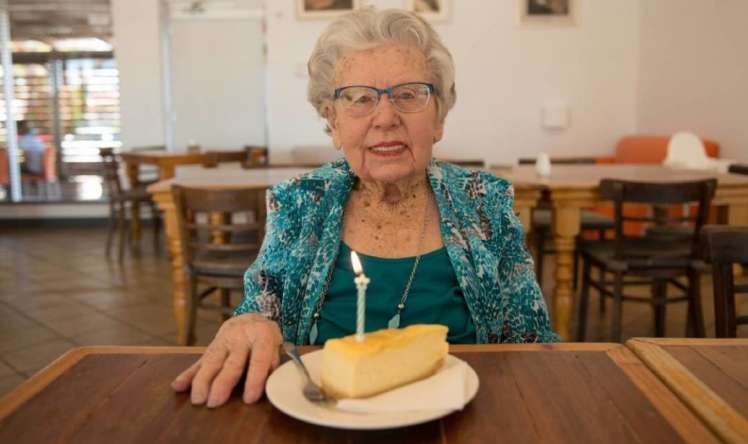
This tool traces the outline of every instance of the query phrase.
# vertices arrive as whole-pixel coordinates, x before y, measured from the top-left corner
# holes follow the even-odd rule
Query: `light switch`
[[[557,102],[553,102],[544,104],[541,109],[541,127],[548,129],[565,129],[569,124],[570,111],[566,104]]]

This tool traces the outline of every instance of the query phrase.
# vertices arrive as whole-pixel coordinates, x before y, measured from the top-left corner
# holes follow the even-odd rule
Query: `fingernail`
[[[193,405],[200,405],[205,403],[205,395],[201,393],[193,393],[191,397],[191,401]]]

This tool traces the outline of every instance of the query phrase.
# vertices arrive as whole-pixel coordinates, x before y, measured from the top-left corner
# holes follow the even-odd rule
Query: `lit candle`
[[[356,276],[354,279],[357,289],[357,309],[356,332],[356,342],[364,342],[365,305],[365,295],[367,287],[370,281],[365,275],[360,261],[355,251],[351,251],[351,260],[354,272]]]

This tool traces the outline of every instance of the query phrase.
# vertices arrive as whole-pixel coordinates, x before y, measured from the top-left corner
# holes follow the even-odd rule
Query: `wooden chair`
[[[544,265],[544,257],[557,251],[547,243],[552,237],[552,210],[546,203],[533,210],[531,222],[532,226],[530,243],[534,246],[536,256],[535,265],[536,277],[541,288],[543,283]],[[611,217],[589,210],[581,210],[581,234],[577,241],[585,235],[595,235],[600,240],[604,240],[606,231],[614,229],[614,222]],[[551,165],[573,165],[596,164],[595,158],[580,157],[578,158],[557,158],[551,159]],[[573,288],[577,289],[578,273],[579,252],[576,248],[573,266]],[[536,158],[519,158],[519,165],[535,164]],[[542,201],[549,201],[547,194]],[[601,305],[602,312],[605,305]]]
[[[108,195],[109,217],[105,254],[108,258],[110,256],[113,237],[116,231],[118,239],[118,260],[123,260],[125,239],[129,234],[128,214],[130,214],[129,208],[133,205],[144,205],[149,207],[152,220],[154,251],[159,252],[159,236],[161,221],[160,215],[154,203],[150,194],[146,191],[144,186],[133,189],[126,189],[122,184],[119,173],[119,161],[112,148],[100,148],[99,153],[102,160],[101,167],[101,173],[105,188]]]
[[[716,337],[721,338],[737,337],[737,324],[748,324],[748,315],[736,316],[735,298],[737,293],[748,293],[748,284],[739,285],[735,283],[733,272],[733,264],[748,264],[748,226],[725,226],[709,225],[702,228],[701,235],[704,257],[712,263]]]
[[[728,168],[728,172],[736,174],[739,174],[748,175],[748,164],[731,164]]]
[[[252,191],[236,189],[202,189],[172,185],[172,192],[177,212],[179,231],[184,251],[186,276],[188,284],[188,343],[194,344],[195,319],[198,306],[205,297],[218,289],[222,303],[220,307],[209,307],[221,309],[225,320],[231,315],[230,292],[243,290],[244,274],[258,254],[264,235],[265,211],[264,191]],[[205,287],[198,291],[200,285]]]
[[[614,300],[612,336],[615,340],[621,341],[622,301],[630,301],[648,303],[654,307],[656,336],[664,336],[666,303],[688,300],[688,321],[687,334],[692,332],[699,337],[704,337],[703,315],[701,308],[699,278],[705,264],[700,260],[699,232],[706,219],[710,203],[716,188],[716,179],[676,183],[647,183],[605,179],[600,182],[600,193],[603,198],[613,201],[615,217],[615,238],[611,241],[582,241],[579,246],[583,269],[582,286],[579,302],[578,340],[583,341],[585,336],[587,307],[590,287],[597,289],[601,298],[610,297]],[[628,216],[623,207],[629,204],[642,204],[651,206],[693,203],[698,205],[695,215],[673,217],[667,212],[659,212],[654,216]],[[624,225],[629,222],[655,224],[661,227],[690,225],[690,236],[674,238],[663,229],[664,236],[651,235],[624,235]],[[650,286],[652,298],[625,294],[623,288],[632,286]],[[668,283],[684,293],[668,299],[667,293]],[[599,276],[593,280],[591,272],[592,267],[599,269]],[[677,279],[684,277],[688,280],[686,285]],[[609,272],[614,276],[612,281],[606,280]]]

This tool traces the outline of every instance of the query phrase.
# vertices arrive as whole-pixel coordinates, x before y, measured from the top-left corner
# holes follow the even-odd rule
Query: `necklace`
[[[423,244],[427,227],[430,223],[429,214],[429,201],[427,198],[424,212],[423,223],[417,247],[417,254],[415,258],[413,267],[411,271],[399,303],[398,303],[394,316],[388,320],[388,328],[399,328],[400,322],[400,315],[404,308],[422,256],[420,251]],[[309,335],[309,344],[315,344],[318,336],[318,329],[317,325],[321,315],[321,311],[335,268],[334,264],[337,262],[337,254],[326,278],[322,293],[315,307],[315,311],[313,315],[312,326]]]

